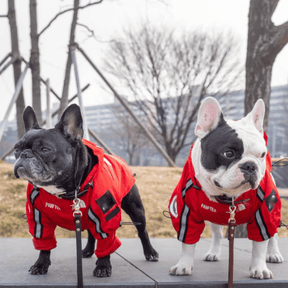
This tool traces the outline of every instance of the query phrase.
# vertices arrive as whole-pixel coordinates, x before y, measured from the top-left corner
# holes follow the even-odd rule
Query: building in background
[[[142,166],[167,166],[167,162],[158,152],[145,136],[135,129],[129,115],[125,111],[119,102],[115,101],[115,103],[86,107],[85,112],[87,124],[90,129],[96,132],[109,148],[116,154],[120,156],[129,163],[131,156],[128,151],[133,145],[136,146],[131,164]],[[288,86],[280,86],[271,88],[270,114],[269,119],[268,140],[268,148],[272,157],[283,157],[288,156]],[[243,118],[244,110],[244,91],[235,91],[228,94],[223,97],[219,97],[219,101],[224,113],[226,119],[238,119]],[[17,142],[16,121],[10,121],[7,125],[0,147],[0,155],[2,155],[13,145]],[[190,146],[183,148],[177,157],[176,162],[178,166],[182,167],[187,159]],[[145,120],[143,113],[130,102],[130,107],[137,116]],[[195,123],[192,124],[189,139],[194,140],[194,131]],[[168,118],[173,124],[173,113]],[[13,156],[6,159],[9,162],[13,162]],[[43,112],[43,119],[45,119],[45,112]],[[56,116],[52,123],[56,123]],[[53,106],[53,110],[57,108]],[[91,141],[95,140],[91,137]]]

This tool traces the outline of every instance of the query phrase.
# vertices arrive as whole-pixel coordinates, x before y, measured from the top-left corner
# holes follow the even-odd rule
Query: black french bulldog
[[[92,257],[95,246],[95,237],[97,241],[97,248],[95,252],[98,259],[93,274],[97,277],[110,277],[112,270],[109,256],[122,244],[115,234],[116,230],[120,225],[121,217],[121,208],[129,215],[133,222],[138,222],[137,228],[139,237],[142,243],[144,254],[148,261],[158,261],[158,254],[151,245],[146,228],[145,212],[141,200],[132,172],[126,163],[119,157],[104,154],[103,150],[92,143],[83,139],[82,119],[79,107],[75,103],[66,109],[55,128],[47,130],[39,127],[36,116],[32,108],[28,106],[25,110],[23,116],[26,132],[23,137],[15,146],[15,153],[16,161],[14,167],[14,173],[16,177],[28,180],[26,210],[29,227],[29,231],[32,235],[35,249],[40,250],[39,258],[30,269],[31,274],[47,274],[50,263],[50,250],[56,247],[56,239],[53,231],[58,226],[71,230],[75,230],[73,212],[74,206],[75,190],[80,201],[81,219],[82,229],[88,229],[88,242],[82,253],[83,258]]]

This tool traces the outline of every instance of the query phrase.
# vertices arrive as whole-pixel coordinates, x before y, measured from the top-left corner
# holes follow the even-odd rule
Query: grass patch
[[[172,226],[171,221],[163,215],[163,211],[168,211],[168,205],[170,197],[181,176],[182,168],[156,167],[132,167],[133,172],[136,173],[136,180],[145,209],[147,225],[147,231],[151,237],[160,238],[176,238],[176,232]],[[13,165],[4,162],[0,162],[0,215],[1,219],[0,226],[0,237],[31,237],[28,231],[27,221],[22,217],[25,213],[26,193],[27,182],[21,179],[16,179],[13,175]],[[117,230],[117,236],[121,238],[133,238],[137,237],[137,229],[132,225],[124,225]],[[67,230],[57,227],[56,232],[56,237],[61,238],[74,238],[76,232]],[[282,219],[285,224],[288,224],[288,201],[282,199]],[[207,222],[201,237],[204,238],[211,237],[212,233]],[[288,237],[288,230],[285,228],[279,228],[279,237]],[[122,221],[131,222],[130,218],[123,211],[122,216]],[[85,230],[83,237],[88,236]]]

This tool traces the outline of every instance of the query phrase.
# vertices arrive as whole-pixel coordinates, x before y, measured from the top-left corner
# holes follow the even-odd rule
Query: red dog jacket
[[[120,158],[116,156],[106,155],[103,150],[92,143],[83,139],[83,143],[88,147],[93,150],[94,155],[98,156],[98,162],[92,169],[79,190],[82,191],[88,186],[88,193],[82,196],[80,205],[82,214],[81,221],[82,230],[89,229],[97,241],[97,246],[95,253],[98,258],[106,256],[114,252],[121,244],[120,240],[116,237],[116,230],[119,228],[121,219],[121,201],[130,190],[135,182],[132,172],[126,163]],[[26,210],[29,227],[29,231],[33,237],[33,242],[36,250],[50,250],[56,247],[56,239],[54,233],[56,226],[71,230],[75,230],[73,211],[73,200],[60,199],[42,189],[35,188],[32,184],[28,184]]]
[[[230,217],[229,208],[230,205],[224,204],[210,200],[202,190],[200,185],[196,179],[191,157],[193,147],[192,145],[189,157],[183,169],[182,176],[171,197],[169,204],[169,210],[173,225],[178,235],[178,240],[187,244],[193,244],[198,242],[205,226],[204,219],[220,225],[228,225],[228,221]],[[267,240],[275,234],[280,224],[281,214],[281,200],[271,175],[271,158],[268,151],[266,159],[266,169],[265,174],[259,185],[258,189],[247,191],[234,200],[236,202],[241,201],[234,205],[237,207],[235,213],[236,225],[247,223],[248,238],[255,241],[260,241]],[[242,202],[245,198],[250,200]]]

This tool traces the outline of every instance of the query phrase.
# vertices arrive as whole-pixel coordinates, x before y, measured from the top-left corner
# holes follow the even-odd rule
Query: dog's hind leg
[[[88,230],[87,229],[88,233],[87,243],[85,247],[82,251],[82,258],[89,258],[94,254],[95,244],[95,239],[89,229]]]
[[[158,261],[159,256],[155,249],[152,246],[148,234],[146,230],[146,226],[145,211],[141,199],[137,186],[134,184],[130,191],[122,200],[121,204],[122,208],[129,216],[134,223],[140,223],[136,227],[140,239],[142,244],[145,257],[148,261]]]
[[[210,248],[206,254],[205,253],[204,260],[207,261],[216,261],[220,260],[221,250],[221,244],[223,236],[222,233],[222,226],[209,222],[210,226],[212,230],[212,242]]]

